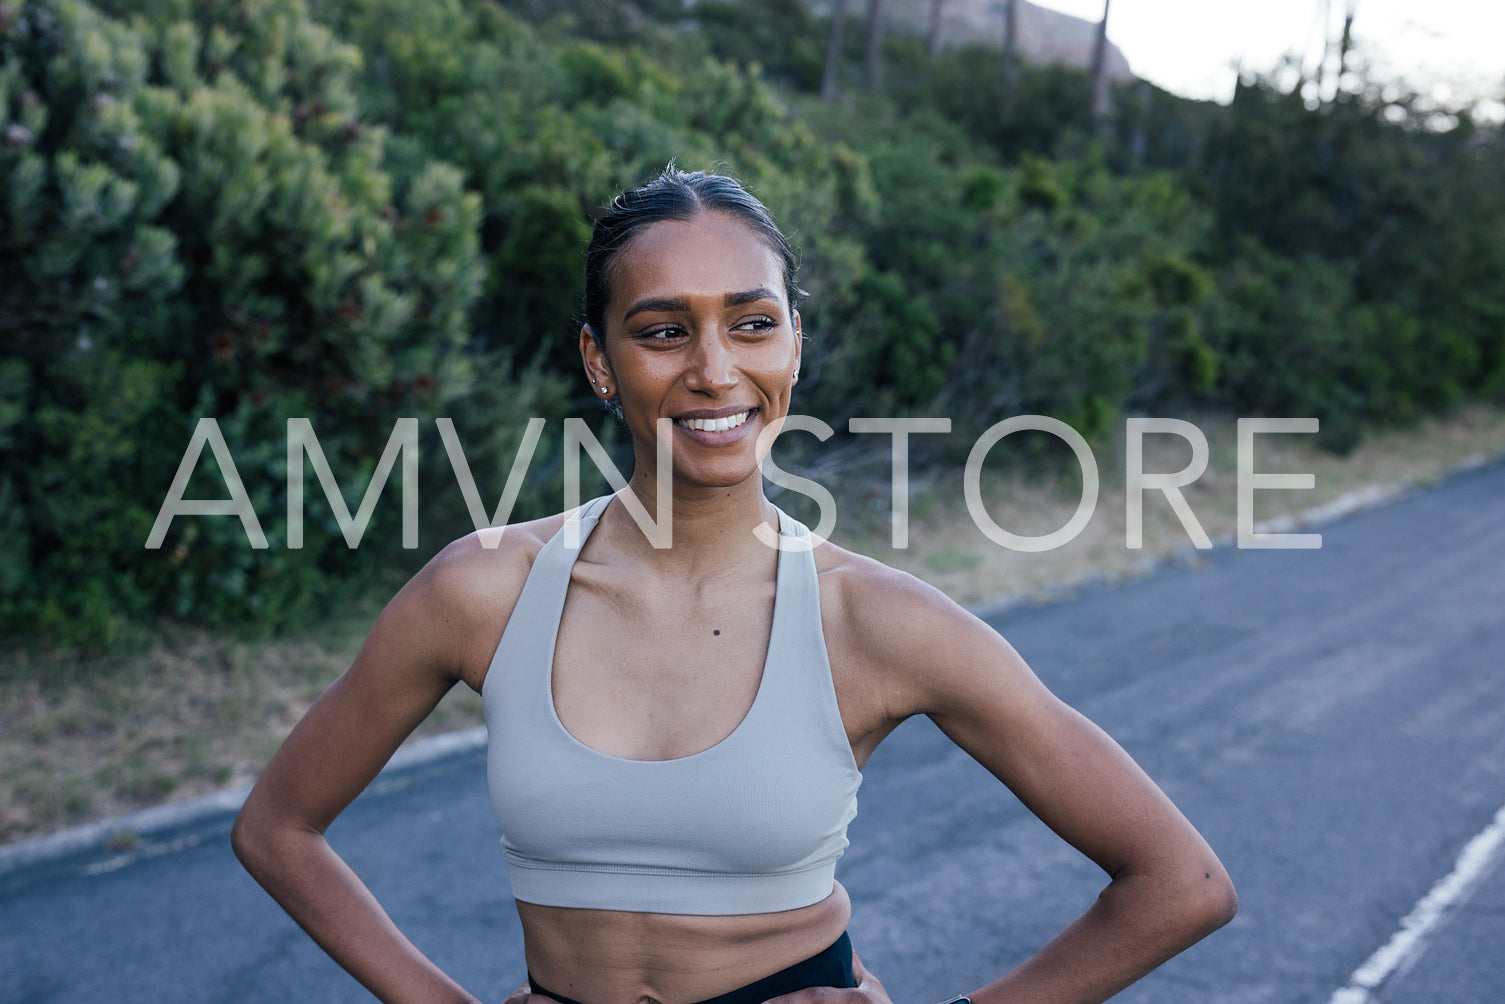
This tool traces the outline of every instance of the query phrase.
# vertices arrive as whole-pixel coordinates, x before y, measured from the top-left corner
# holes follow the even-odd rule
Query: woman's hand
[[[771,999],[767,1004],[892,1004],[891,998],[877,977],[867,970],[854,950],[852,959],[854,976],[857,984],[856,988],[814,987],[794,992]],[[518,1004],[509,999],[508,1004]]]
[[[536,999],[532,991],[531,984],[526,981],[521,986],[506,997],[500,1004],[529,1004]],[[549,998],[537,997],[537,1001],[541,1002],[550,1000]]]

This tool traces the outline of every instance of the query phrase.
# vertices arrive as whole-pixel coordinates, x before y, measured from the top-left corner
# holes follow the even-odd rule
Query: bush
[[[161,4],[125,25],[76,0],[27,3],[0,38],[5,128],[24,127],[27,141],[0,149],[8,199],[0,225],[0,265],[8,292],[6,386],[11,420],[5,445],[8,492],[20,500],[28,577],[0,596],[4,620],[66,639],[108,643],[122,636],[133,617],[166,613],[214,622],[274,625],[309,612],[396,547],[396,535],[373,536],[363,551],[351,554],[338,536],[311,538],[309,551],[252,550],[235,520],[180,520],[159,552],[141,547],[198,417],[215,417],[276,540],[287,417],[308,416],[331,457],[351,453],[368,472],[396,414],[431,414],[469,383],[467,311],[479,288],[478,198],[464,192],[458,172],[432,161],[401,185],[382,170],[383,130],[364,125],[348,84],[359,54],[338,43],[294,2]],[[224,497],[222,481],[200,478],[191,497]]]
[[[420,418],[426,529],[463,533],[472,519],[429,419],[452,416],[487,508],[493,504],[530,417],[551,418],[516,515],[558,505],[558,419],[591,400],[578,381],[579,255],[598,207],[672,161],[691,169],[725,165],[765,201],[802,249],[806,354],[797,407],[839,425],[855,414],[951,414],[963,436],[1012,413],[1050,413],[1102,441],[1123,412],[1181,406],[1321,417],[1324,441],[1346,449],[1371,425],[1445,409],[1468,397],[1505,396],[1505,140],[1467,115],[1367,83],[1318,107],[1265,81],[1246,81],[1230,109],[1178,100],[1147,87],[1119,92],[1107,130],[1091,131],[1082,72],[1024,64],[1005,82],[998,47],[956,48],[932,58],[913,37],[888,39],[886,90],[825,105],[812,97],[827,25],[792,0],[765,10],[725,3],[443,0],[420,4],[381,0],[0,0],[0,558],[0,622],[60,639],[118,641],[155,614],[271,629],[315,613],[354,584],[409,565],[390,493],[354,554],[322,499],[310,499],[308,546],[286,550],[286,419],[308,417],[341,484],[364,484],[399,417]],[[141,547],[190,437],[203,417],[215,418],[273,548],[252,550],[235,518],[179,519],[158,552]],[[186,497],[224,497],[224,477],[203,459]]]

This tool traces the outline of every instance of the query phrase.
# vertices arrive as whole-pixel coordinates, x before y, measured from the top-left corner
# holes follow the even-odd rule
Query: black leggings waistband
[[[844,932],[837,941],[816,955],[769,976],[696,1004],[761,1004],[773,997],[811,987],[851,988],[855,986],[851,945],[848,934]],[[541,986],[529,972],[528,979],[533,993],[549,997],[561,1004],[581,1004],[581,1002],[560,995]]]

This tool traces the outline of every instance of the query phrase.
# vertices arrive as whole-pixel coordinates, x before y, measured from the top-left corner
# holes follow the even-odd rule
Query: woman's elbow
[[[254,877],[260,878],[278,856],[278,827],[254,801],[248,801],[237,814],[231,829],[230,840],[232,851],[245,869]]]
[[[1182,920],[1193,942],[1208,935],[1230,922],[1238,911],[1238,894],[1230,878],[1224,870],[1219,869],[1206,871],[1200,880],[1184,891],[1182,898]]]
[[[253,874],[256,870],[256,863],[262,855],[265,844],[264,839],[258,835],[253,815],[243,806],[234,820],[230,834],[230,840],[232,851],[243,866]]]

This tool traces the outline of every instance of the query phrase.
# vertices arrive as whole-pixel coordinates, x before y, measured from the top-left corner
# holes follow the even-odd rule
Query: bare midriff
[[[584,1004],[693,1004],[736,989],[807,959],[834,943],[847,927],[851,911],[849,898],[840,883],[835,883],[831,895],[816,904],[788,911],[738,916],[696,916],[551,907],[518,901],[517,906],[524,933],[526,963],[531,974],[548,990]]]

